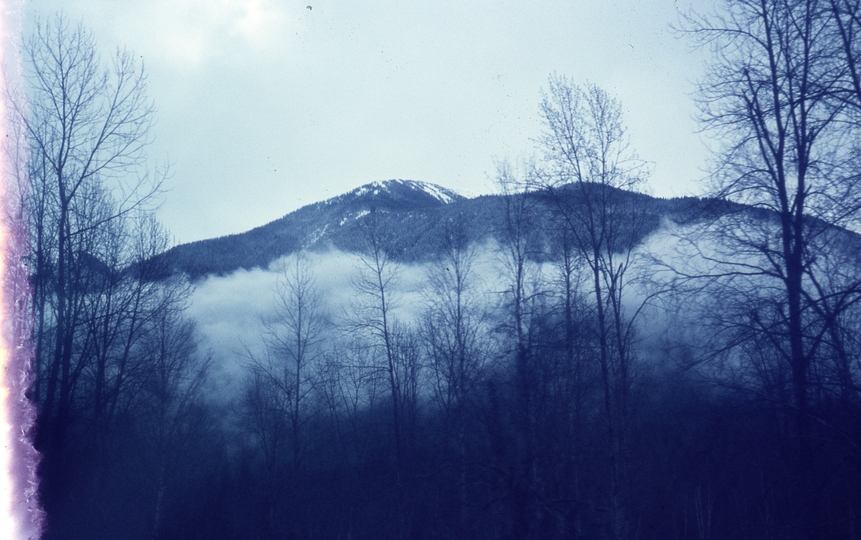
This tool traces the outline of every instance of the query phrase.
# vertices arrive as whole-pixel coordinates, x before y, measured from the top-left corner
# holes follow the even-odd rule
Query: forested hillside
[[[465,242],[480,244],[495,236],[505,227],[504,214],[500,212],[502,195],[486,195],[467,199],[433,184],[406,180],[389,180],[366,185],[338,197],[304,207],[273,222],[243,233],[176,246],[155,259],[171,274],[179,274],[195,280],[211,275],[224,275],[240,269],[264,268],[277,259],[303,250],[318,252],[334,249],[350,252],[363,252],[366,248],[362,224],[374,218],[386,232],[381,239],[388,255],[399,262],[426,262],[438,259],[445,247],[440,240],[448,229],[458,228]],[[632,207],[641,207],[648,216],[649,226],[638,233],[642,237],[658,227],[661,219],[686,222],[731,210],[731,204],[723,201],[688,198],[664,200],[633,192],[619,194]],[[530,257],[546,258],[553,249],[550,238],[557,226],[551,218],[552,202],[539,190],[528,194],[534,207],[535,245],[530,247]],[[558,195],[576,197],[568,186],[560,191]],[[447,192],[444,201],[430,194]]]

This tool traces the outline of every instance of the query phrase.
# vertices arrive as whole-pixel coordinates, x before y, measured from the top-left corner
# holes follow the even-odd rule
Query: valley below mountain
[[[328,331],[340,332],[349,327],[350,312],[361,295],[354,285],[368,258],[367,224],[372,220],[391,271],[391,317],[410,325],[420,325],[425,312],[436,302],[430,283],[446,260],[446,247],[453,237],[469,252],[470,300],[489,315],[503,303],[509,291],[506,274],[512,270],[500,238],[506,234],[506,195],[487,195],[469,199],[437,185],[396,179],[368,184],[340,196],[304,207],[280,219],[247,232],[178,246],[162,255],[159,264],[170,268],[169,273],[187,276],[195,285],[190,314],[197,323],[204,348],[212,351],[225,396],[251,359],[265,354],[262,333],[266,322],[276,319],[277,285],[290,277],[290,270],[300,258],[311,273],[331,325]],[[666,336],[665,315],[657,315],[653,308],[641,305],[660,287],[670,263],[677,260],[677,239],[685,231],[727,209],[738,210],[737,205],[693,198],[665,200],[633,192],[618,192],[626,207],[637,209],[641,216],[629,245],[635,263],[627,278],[634,284],[625,301],[632,313],[642,309],[652,309],[652,316],[639,330],[654,346]],[[525,240],[524,255],[529,259],[525,277],[530,293],[547,298],[559,283],[557,223],[551,203],[538,193],[525,194],[530,229]],[[588,283],[577,276],[581,294],[588,294]]]

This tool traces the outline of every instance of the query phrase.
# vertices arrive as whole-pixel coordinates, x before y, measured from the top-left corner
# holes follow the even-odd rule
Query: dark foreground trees
[[[648,172],[645,165],[629,147],[621,114],[621,104],[595,85],[581,87],[564,77],[552,76],[541,106],[545,129],[541,142],[548,166],[537,173],[532,186],[546,197],[554,215],[554,225],[563,242],[562,257],[568,245],[576,252],[588,271],[589,293],[595,316],[598,361],[603,388],[611,482],[610,523],[613,538],[627,538],[631,528],[627,515],[627,428],[630,396],[635,367],[632,339],[633,317],[627,292],[632,277],[633,251],[648,226],[648,216],[633,204],[630,192],[645,181]],[[565,283],[566,296],[570,295],[570,284]]]
[[[724,298],[719,317],[727,356],[757,379],[756,391],[775,400],[778,422],[791,421],[791,428],[784,435],[792,457],[785,461],[786,472],[793,480],[783,483],[792,495],[775,504],[785,523],[780,535],[829,536],[842,528],[825,509],[842,495],[821,487],[834,479],[823,475],[833,459],[831,443],[853,452],[857,437],[846,440],[842,416],[833,407],[855,409],[858,401],[856,373],[849,375],[845,337],[861,296],[861,275],[858,271],[857,246],[846,245],[839,232],[842,227],[857,228],[861,214],[861,169],[856,156],[860,131],[857,92],[857,4],[850,2],[807,0],[744,0],[722,4],[716,16],[690,19],[688,30],[715,53],[706,78],[701,84],[700,102],[704,123],[720,142],[713,175],[717,196],[769,212],[765,215],[745,207],[736,216],[724,216],[694,241],[714,253],[710,271],[687,270],[686,275],[709,278],[708,290]]]
[[[117,53],[111,71],[105,68],[98,57],[91,33],[61,16],[39,24],[25,46],[28,108],[20,104],[20,114],[32,155],[28,169],[32,189],[26,203],[30,223],[37,329],[35,334],[38,379],[33,395],[41,404],[39,440],[62,450],[81,380],[90,366],[90,347],[103,357],[94,370],[95,415],[104,413],[109,376],[104,361],[107,346],[123,346],[104,333],[94,334],[86,328],[98,323],[106,330],[127,329],[126,349],[132,345],[148,304],[134,293],[136,277],[126,269],[164,246],[160,231],[149,228],[141,211],[159,186],[141,175],[153,105],[147,99],[144,73],[128,53]],[[122,381],[126,360],[122,359],[117,376]],[[156,236],[136,242],[135,234]],[[141,242],[156,243],[155,248]]]
[[[322,375],[323,338],[328,322],[322,307],[323,295],[317,288],[308,260],[297,256],[293,261],[285,262],[275,287],[275,308],[272,317],[262,321],[265,352],[257,356],[252,355],[247,369],[250,373],[242,390],[240,414],[244,434],[250,435],[254,442],[253,450],[262,460],[265,482],[261,490],[265,494],[261,503],[265,510],[268,535],[297,534],[297,520],[286,520],[281,508],[286,505],[299,507],[304,497],[301,488],[308,459],[310,434],[309,429],[323,408],[316,396]]]
[[[146,78],[141,64],[129,53],[119,50],[107,64],[101,60],[91,32],[61,15],[39,22],[24,47],[26,99],[14,99],[15,118],[29,146],[29,159],[25,166],[31,186],[21,196],[31,250],[28,259],[33,289],[35,381],[30,394],[40,409],[34,440],[42,456],[40,493],[48,514],[48,537],[62,537],[62,530],[75,530],[87,537],[109,534],[119,537],[126,526],[158,536],[166,502],[175,494],[177,478],[188,475],[178,465],[183,458],[182,448],[204,424],[190,425],[188,420],[199,411],[199,393],[206,369],[197,354],[193,327],[183,314],[191,288],[180,279],[155,282],[164,272],[150,259],[168,248],[167,234],[153,218],[152,209],[164,174],[148,172],[145,149],[150,140],[153,106],[146,94]],[[133,512],[121,508],[120,499],[132,496],[141,503]],[[85,508],[97,509],[92,515],[81,514]]]

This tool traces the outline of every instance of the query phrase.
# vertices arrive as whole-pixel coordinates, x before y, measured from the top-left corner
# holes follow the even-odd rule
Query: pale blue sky
[[[37,16],[52,15],[59,7],[91,28],[105,53],[121,45],[143,57],[149,76],[149,92],[158,109],[151,160],[171,160],[173,175],[159,215],[179,243],[240,232],[271,221],[305,204],[325,199],[371,181],[398,178],[431,181],[468,195],[493,191],[494,160],[528,158],[541,128],[538,112],[540,92],[551,72],[602,86],[622,101],[632,144],[641,157],[655,163],[650,192],[661,197],[700,193],[706,152],[697,131],[692,93],[704,59],[668,27],[692,1],[580,0],[538,2],[508,1],[359,2],[260,0],[31,0],[24,2],[25,26]]]

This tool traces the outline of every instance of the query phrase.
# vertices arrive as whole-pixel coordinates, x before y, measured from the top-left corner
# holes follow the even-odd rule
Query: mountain
[[[391,258],[403,262],[419,262],[433,259],[438,255],[445,233],[457,230],[471,243],[482,243],[505,227],[505,198],[499,194],[467,198],[438,185],[410,180],[388,180],[364,185],[342,195],[303,207],[279,219],[243,233],[179,245],[159,256],[168,274],[182,273],[195,280],[211,275],[225,275],[239,269],[265,268],[274,260],[301,250],[317,251],[333,249],[358,253],[365,249],[365,238],[361,226],[376,218],[384,247]],[[638,193],[619,191],[626,202],[646,211],[647,226],[639,230],[637,241],[660,225],[662,219],[686,220],[699,215],[716,203],[693,198],[665,200]],[[534,251],[537,257],[548,249],[548,233],[554,229],[546,201],[538,194],[530,194],[536,245]],[[572,193],[559,192],[564,196],[576,196]]]

